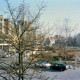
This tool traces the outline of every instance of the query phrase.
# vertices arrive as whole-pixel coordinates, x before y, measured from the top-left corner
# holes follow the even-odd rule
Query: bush
[[[76,56],[74,54],[70,53],[65,53],[66,57],[69,58],[74,58]]]

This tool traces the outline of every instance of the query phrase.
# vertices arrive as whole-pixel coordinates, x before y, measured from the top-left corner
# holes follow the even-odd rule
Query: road
[[[51,77],[47,80],[80,80],[80,68],[72,69],[74,68],[63,71],[59,71],[49,70],[45,70],[45,72],[43,73],[47,78],[48,76]]]
[[[35,78],[31,80],[79,80],[80,80],[80,68],[75,68],[77,69],[71,68],[73,69],[69,69],[64,71],[58,71],[47,69],[40,74],[42,74],[44,78],[43,79],[39,79]],[[36,76],[37,76],[41,75],[37,73]],[[48,78],[49,79],[47,79],[47,78]]]
[[[43,71],[40,73],[35,74],[33,75],[38,76],[42,74],[43,78],[44,77],[46,78],[44,79],[40,78],[42,79],[35,78],[31,80],[45,80],[47,77],[48,79],[47,80],[80,80],[80,68],[75,68],[77,69],[71,68],[73,69],[69,69],[64,71],[58,71],[47,69]],[[26,72],[29,73],[30,72],[31,74],[33,70],[34,69],[30,69]],[[24,76],[27,78],[25,80],[29,80],[31,79],[28,79],[28,76]],[[0,73],[4,71],[0,70]],[[0,78],[0,80],[4,80],[2,79]],[[7,73],[6,76],[8,77]],[[12,80],[11,78],[10,80]],[[18,80],[17,78],[16,80]],[[48,78],[48,77],[49,77],[50,78]]]

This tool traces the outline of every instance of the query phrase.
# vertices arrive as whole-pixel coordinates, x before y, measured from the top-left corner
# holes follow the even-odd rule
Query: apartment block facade
[[[0,33],[3,34],[8,34],[9,32],[8,28],[10,28],[11,24],[10,20],[9,19],[5,19],[3,15],[0,15]]]

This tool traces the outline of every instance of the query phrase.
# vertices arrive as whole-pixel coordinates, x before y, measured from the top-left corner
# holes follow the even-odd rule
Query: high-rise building
[[[9,32],[8,27],[10,30],[11,26],[11,23],[9,19],[5,19],[3,15],[0,15],[0,33],[4,34],[8,34]]]
[[[0,15],[0,33],[2,33],[4,29],[3,26],[4,28],[4,16],[2,15]]]

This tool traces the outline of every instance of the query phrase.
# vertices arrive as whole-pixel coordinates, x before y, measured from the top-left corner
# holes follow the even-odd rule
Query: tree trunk
[[[19,53],[19,80],[24,80],[23,71],[23,54],[21,53]]]

